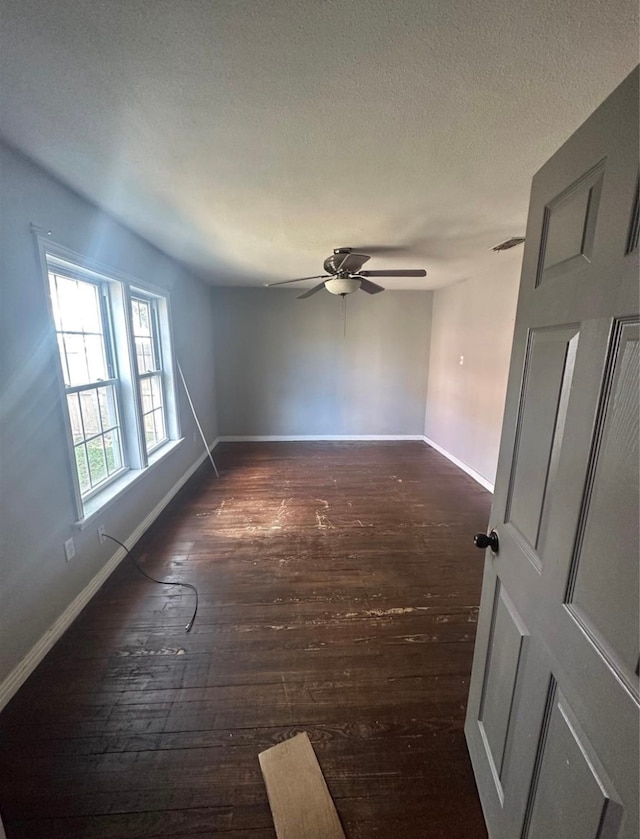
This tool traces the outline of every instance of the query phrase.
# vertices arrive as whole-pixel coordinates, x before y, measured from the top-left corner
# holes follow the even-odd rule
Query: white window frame
[[[88,490],[82,492],[78,475],[78,485],[82,501],[86,502],[106,489],[108,485],[119,478],[127,469],[126,447],[123,438],[120,383],[117,360],[114,352],[109,295],[106,282],[63,266],[56,260],[51,260],[48,264],[48,277],[53,276],[85,283],[94,287],[97,292],[105,359],[109,378],[92,380],[79,384],[67,383],[62,372],[70,431],[72,427],[68,401],[69,396],[93,390],[112,388],[117,422],[111,427],[105,430],[100,416],[100,432],[91,435],[86,433],[84,410],[79,403],[79,415],[84,435],[80,443],[72,438],[74,469],[78,470],[76,450],[80,446],[84,447],[87,471],[90,485]],[[119,440],[120,457],[121,465],[111,474],[94,485],[92,479],[88,443],[112,431],[116,429]],[[64,336],[72,334],[68,329],[56,330],[56,337],[61,334],[66,345]],[[108,467],[105,453],[105,466],[108,474]],[[68,367],[68,361],[65,353],[65,362]],[[60,364],[62,364],[59,351]]]
[[[61,395],[61,403],[68,447],[68,467],[74,498],[77,527],[83,528],[109,505],[165,458],[182,442],[177,395],[177,364],[173,348],[170,292],[135,278],[57,244],[33,230],[44,280],[50,317],[50,333]],[[119,418],[124,467],[117,473],[87,493],[82,494],[79,481],[65,384],[49,290],[49,271],[102,285],[108,293],[109,332],[117,381],[119,404]],[[148,453],[145,441],[132,326],[131,297],[137,296],[153,299],[158,315],[158,340],[162,349],[166,439]]]
[[[150,446],[146,441],[146,431],[145,435],[145,449],[149,457],[169,440],[169,429],[166,399],[164,350],[160,326],[161,321],[159,299],[158,297],[137,289],[130,289],[130,295],[131,307],[136,302],[146,304],[149,308],[150,320],[150,339],[152,346],[152,354],[155,360],[155,369],[140,370],[137,351],[135,357],[136,377],[141,405],[141,413],[143,428],[145,432],[145,417],[154,412],[160,412],[164,434],[156,443]],[[160,394],[160,405],[148,411],[144,411],[144,401],[142,392],[143,382],[157,380]],[[137,336],[135,332],[135,327],[132,323],[132,334],[134,346]]]

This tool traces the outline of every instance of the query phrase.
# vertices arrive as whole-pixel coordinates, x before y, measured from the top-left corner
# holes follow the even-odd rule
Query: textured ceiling
[[[405,248],[400,253],[375,256],[367,267],[427,267],[427,280],[388,280],[387,288],[431,288],[514,266],[514,254],[492,254],[486,249],[509,236],[524,234],[530,177],[638,62],[637,0],[233,0],[0,0],[0,81],[2,88],[2,134],[13,144],[214,285],[259,285],[262,281],[321,273],[323,259],[337,246],[387,245]]]

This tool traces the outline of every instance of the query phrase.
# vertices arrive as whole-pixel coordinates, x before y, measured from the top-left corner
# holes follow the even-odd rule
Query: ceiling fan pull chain
[[[343,321],[343,337],[346,338],[346,333],[347,311],[347,295],[342,293],[342,299]]]

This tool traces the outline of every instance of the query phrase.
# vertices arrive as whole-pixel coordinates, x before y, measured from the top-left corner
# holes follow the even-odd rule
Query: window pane
[[[164,425],[164,417],[162,409],[154,411],[155,426],[156,430],[157,441],[160,442],[166,438],[166,433]]]
[[[98,287],[91,283],[54,275],[53,290],[53,297],[57,299],[54,308],[54,317],[57,311],[56,327],[60,331],[87,332],[102,332],[102,327]]]
[[[79,398],[77,393],[67,395],[67,400],[72,436],[74,444],[81,442],[84,438]]]
[[[109,378],[104,350],[104,342],[102,336],[70,333],[62,333],[63,359],[63,369],[66,361],[67,372],[66,385],[73,386]]]
[[[68,373],[67,385],[71,386],[76,385],[90,382],[87,360],[84,343],[84,336],[80,334],[63,333],[60,337],[65,355],[66,365]]]
[[[101,316],[99,296],[100,292],[99,288],[93,284],[85,282],[77,282],[77,304],[80,329],[86,332],[93,333],[102,333],[103,329]]]
[[[146,301],[136,299],[132,299],[132,306],[133,328],[134,335],[139,336],[151,336],[151,327],[150,304]]]
[[[116,400],[115,387],[111,385],[97,389],[100,411],[100,415],[103,429],[109,429],[119,425]]]
[[[54,280],[54,285],[58,306],[58,319],[57,328],[62,331],[66,330],[81,331],[81,318],[77,303],[77,291],[78,285],[77,281],[55,275]]]
[[[84,495],[124,466],[124,462],[116,399],[116,389],[114,385],[107,385],[100,387],[67,395],[72,432],[75,445],[75,457],[81,491]]]
[[[84,337],[85,351],[87,361],[89,380],[91,382],[110,378],[106,361],[104,340],[102,335],[87,335],[82,336]]]
[[[153,310],[152,303],[147,299],[131,298],[133,332],[136,349],[136,358],[138,373],[142,374],[159,368],[154,332],[155,326],[153,318]]]
[[[48,274],[50,295],[55,328],[59,332],[62,328],[62,321],[57,284],[56,274],[50,273]]]
[[[162,406],[162,392],[160,376],[158,375],[150,378],[151,392],[153,407],[158,408]]]
[[[70,376],[66,354],[64,334],[58,333],[57,336],[58,349],[60,357],[64,381],[67,386],[70,384]]]
[[[104,447],[102,436],[90,441],[86,445],[88,457],[90,481],[93,488],[108,477]]]
[[[122,456],[120,444],[120,437],[118,431],[116,430],[105,433],[104,439],[107,470],[110,475],[119,470],[122,466]]]
[[[144,417],[145,437],[148,452],[166,439],[163,413],[161,409],[157,409],[148,414]]]
[[[152,412],[144,416],[144,422],[145,438],[147,449],[153,448],[153,447],[157,441],[156,436],[155,425],[153,417],[153,412]]]
[[[82,391],[78,394],[81,406],[85,437],[89,437],[98,434],[102,431],[102,426],[100,420],[100,413],[98,399],[97,390],[93,389],[92,390]]]
[[[155,356],[152,339],[148,337],[136,337],[135,339],[137,364],[139,373],[145,373],[157,369],[156,365]]]
[[[109,377],[103,329],[100,288],[93,283],[67,278],[54,273],[49,273],[49,282],[54,320],[58,337],[58,346],[66,385],[71,386]]]
[[[139,305],[139,301],[133,299],[131,300],[132,322],[132,327],[134,335],[140,334],[140,326]]]
[[[143,414],[146,414],[152,410],[153,406],[151,396],[151,387],[149,378],[146,378],[139,381],[142,406],[142,410]]]
[[[83,493],[87,492],[90,488],[87,458],[86,451],[84,444],[75,447],[75,456],[77,472],[81,491]]]

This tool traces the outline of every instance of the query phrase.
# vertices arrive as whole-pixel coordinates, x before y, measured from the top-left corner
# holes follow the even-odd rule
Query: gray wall
[[[38,261],[30,223],[52,230],[53,241],[131,276],[171,290],[175,349],[210,441],[216,436],[210,289],[188,275],[171,261],[19,154],[0,144],[0,293],[0,683],[113,554],[113,544],[99,545],[94,525],[80,532],[72,526],[75,518],[71,483],[69,477],[60,390],[56,376],[55,346],[51,341],[45,282]],[[179,393],[183,443],[99,518],[107,532],[124,541],[204,451],[192,438],[195,427],[183,394]],[[64,559],[63,542],[72,535],[78,555],[68,564]]]
[[[269,289],[217,289],[213,291],[216,377],[220,435],[422,435],[424,422],[432,297],[432,292],[386,292],[373,296],[358,292],[347,297],[347,333],[343,336],[342,299],[323,290],[307,300],[297,300],[298,290],[273,288]]]
[[[496,270],[492,275],[479,277],[436,291],[434,295],[429,373],[424,435],[494,484],[495,479],[518,291],[522,248],[496,255]],[[464,356],[464,365],[459,364],[460,355]]]

